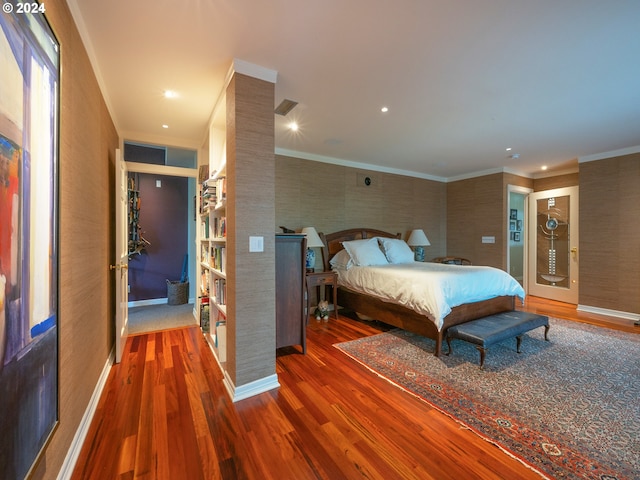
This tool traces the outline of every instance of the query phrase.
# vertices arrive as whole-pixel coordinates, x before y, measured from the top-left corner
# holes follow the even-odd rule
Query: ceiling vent
[[[276,108],[274,112],[279,115],[285,116],[299,103],[288,99],[284,99]]]

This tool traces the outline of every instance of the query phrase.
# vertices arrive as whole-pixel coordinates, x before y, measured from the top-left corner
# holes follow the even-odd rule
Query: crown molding
[[[595,154],[584,156],[578,158],[578,163],[582,163],[617,157],[631,154],[640,153],[640,145],[626,148]]]
[[[385,173],[389,173],[418,178],[442,182],[447,182],[446,178],[400,169],[393,168],[341,159],[340,158],[330,157],[309,153],[280,148],[276,148],[274,152],[278,155],[314,161],[365,170],[375,171]]]

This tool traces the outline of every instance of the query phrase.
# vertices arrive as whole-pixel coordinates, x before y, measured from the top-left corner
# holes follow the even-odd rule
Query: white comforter
[[[418,262],[403,264],[392,264],[380,266],[354,266],[347,269],[336,269],[338,276],[338,284],[360,293],[365,293],[389,302],[402,305],[431,318],[440,331],[443,324],[443,318],[448,315],[453,307],[466,303],[476,302],[503,295],[515,295],[524,300],[525,293],[521,285],[507,273],[497,268],[482,266],[465,266]]]

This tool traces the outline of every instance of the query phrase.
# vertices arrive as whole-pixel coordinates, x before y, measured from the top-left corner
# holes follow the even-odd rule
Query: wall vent
[[[276,108],[274,112],[279,115],[285,116],[299,103],[288,99],[284,99]]]

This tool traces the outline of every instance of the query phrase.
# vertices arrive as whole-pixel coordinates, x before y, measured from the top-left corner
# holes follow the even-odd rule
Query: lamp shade
[[[408,246],[430,246],[430,243],[426,235],[422,229],[414,229],[411,233],[407,242]]]
[[[305,234],[307,239],[307,247],[310,248],[323,247],[324,245],[317,232],[314,227],[306,227],[302,229],[301,233]]]

